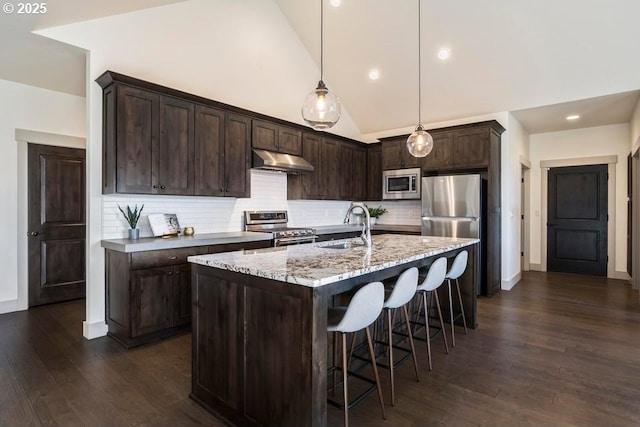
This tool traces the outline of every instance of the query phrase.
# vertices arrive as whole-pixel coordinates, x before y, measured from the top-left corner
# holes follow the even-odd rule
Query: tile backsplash
[[[147,214],[164,213],[176,213],[181,227],[192,226],[198,234],[234,231],[241,231],[244,225],[243,216],[245,210],[289,210],[289,226],[316,226],[341,224],[350,202],[341,201],[287,200],[287,176],[281,173],[257,170],[251,170],[251,197],[242,199],[218,197],[166,196],[119,194],[103,196],[103,239],[125,238],[129,227],[118,209],[118,205],[123,206],[145,205],[138,225],[141,237],[153,236],[147,218]],[[379,219],[379,223],[410,225],[420,225],[420,200],[414,201],[366,202],[371,206],[384,206],[389,211]]]

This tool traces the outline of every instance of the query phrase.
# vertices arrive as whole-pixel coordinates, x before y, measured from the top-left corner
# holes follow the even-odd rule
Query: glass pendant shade
[[[320,80],[316,89],[309,93],[305,99],[301,110],[303,118],[313,129],[320,130],[328,129],[334,126],[339,120],[341,113],[341,105],[339,100],[335,94],[328,90],[324,82]]]
[[[431,135],[423,129],[422,125],[418,125],[413,133],[408,137],[407,142],[407,148],[410,154],[415,157],[425,157],[432,151],[433,147],[433,139]]]

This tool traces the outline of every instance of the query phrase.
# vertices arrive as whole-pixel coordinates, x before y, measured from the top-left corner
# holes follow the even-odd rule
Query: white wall
[[[18,224],[19,220],[18,209],[25,199],[23,193],[19,195],[19,174],[25,173],[26,162],[19,158],[19,151],[25,152],[26,145],[20,148],[23,143],[17,143],[15,135],[18,129],[81,137],[85,136],[85,102],[84,98],[2,80],[0,80],[0,142],[3,154],[0,158],[0,174],[3,184],[0,190],[0,199],[4,201],[5,208],[0,211],[0,220],[6,231],[0,243],[0,269],[3,273],[3,278],[0,282],[0,313],[26,309],[26,298],[19,301],[18,272],[18,248],[25,246],[18,241],[25,240]],[[24,289],[19,292],[24,294]],[[24,187],[20,191],[25,192]]]
[[[544,215],[542,210],[546,203],[543,199],[542,171],[540,165],[540,161],[610,156],[617,156],[617,164],[615,164],[615,192],[614,196],[615,222],[615,229],[613,235],[609,235],[609,239],[614,239],[615,258],[613,263],[615,271],[608,273],[612,277],[624,277],[626,269],[626,229],[627,225],[626,210],[626,198],[627,184],[626,159],[629,150],[630,130],[629,124],[614,125],[579,129],[566,131],[535,134],[530,135],[531,185],[531,208],[530,212],[531,224],[531,236],[530,249],[532,268],[534,263],[539,267],[545,264],[542,258],[543,250],[546,245],[542,238],[544,234],[542,219]]]
[[[635,153],[640,147],[640,99],[634,111],[634,112],[630,121],[631,132],[631,148],[630,152]]]
[[[502,198],[501,202],[502,218],[502,289],[509,290],[519,281],[521,272],[521,183],[522,168],[521,159],[529,159],[529,134],[516,119],[513,115],[509,113],[506,126],[507,130],[502,136],[501,165],[502,174],[501,181]]]

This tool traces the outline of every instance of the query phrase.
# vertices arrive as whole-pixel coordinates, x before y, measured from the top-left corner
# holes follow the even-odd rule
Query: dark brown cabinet
[[[453,133],[452,155],[455,166],[461,168],[485,167],[489,166],[490,139],[490,128],[487,126],[477,128],[459,129]]]
[[[344,142],[340,142],[338,146],[338,156],[339,166],[338,170],[339,200],[354,200],[358,201],[365,200],[367,195],[366,188],[366,164],[367,160],[366,149],[367,148]]]
[[[109,335],[127,347],[131,347],[176,334],[190,324],[192,307],[191,292],[191,266],[187,261],[188,256],[246,249],[269,248],[271,241],[263,241],[172,249],[126,253],[106,249],[106,317]]]
[[[192,100],[189,95],[166,88],[107,71],[97,79],[103,90],[103,194],[118,193],[246,197],[250,196],[250,175],[251,119],[240,114],[202,104],[206,100],[199,98]]]
[[[377,201],[382,200],[382,151],[381,144],[378,143],[372,144],[367,147],[367,164],[366,171],[367,193],[366,199],[370,201]]]
[[[421,167],[424,171],[428,171],[446,169],[453,167],[453,149],[452,145],[453,137],[453,132],[449,131],[443,131],[441,132],[430,132],[433,138],[434,144],[431,153],[425,157],[421,159]]]
[[[401,137],[395,137],[381,140],[382,148],[383,170],[387,170],[420,167],[420,159],[411,155],[408,151],[406,144],[407,138],[409,136],[403,136]]]
[[[297,155],[302,155],[302,132],[296,129],[270,122],[254,119],[252,126],[252,147],[272,151]]]

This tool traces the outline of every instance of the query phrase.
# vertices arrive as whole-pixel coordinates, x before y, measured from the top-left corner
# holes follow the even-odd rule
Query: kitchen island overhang
[[[451,261],[460,250],[469,250],[469,265],[461,280],[466,315],[471,327],[476,326],[476,293],[478,285],[478,239],[393,235],[374,235],[372,250],[357,245],[360,239],[355,239],[190,257],[192,265],[193,332],[192,339],[192,398],[237,425],[261,425],[326,426],[327,309],[332,303],[332,297],[370,282],[393,278],[410,266],[427,267],[440,256],[446,256]]]

